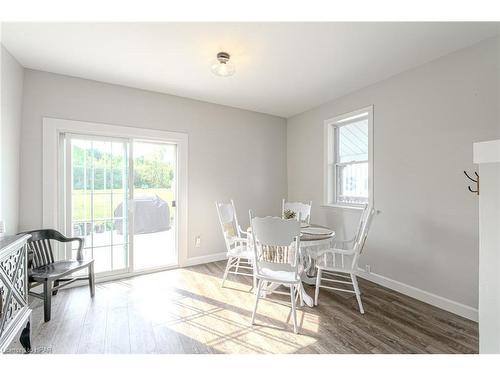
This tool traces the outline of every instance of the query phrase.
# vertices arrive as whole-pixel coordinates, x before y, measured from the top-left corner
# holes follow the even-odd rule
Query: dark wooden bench
[[[80,238],[70,238],[66,237],[56,230],[50,229],[43,229],[24,232],[21,234],[30,234],[31,237],[28,241],[29,254],[28,275],[28,282],[29,294],[35,297],[43,299],[44,303],[44,319],[46,323],[51,320],[51,300],[53,295],[56,295],[58,290],[63,287],[78,280],[88,280],[89,284],[91,297],[94,297],[95,293],[94,259],[83,260],[83,240]],[[56,261],[53,253],[51,241],[55,241],[65,243],[76,241],[78,245],[76,260],[66,260]],[[86,268],[88,269],[87,276],[80,276],[72,277],[71,275],[76,272]],[[43,285],[43,292],[39,293],[33,292],[32,289],[40,285]]]

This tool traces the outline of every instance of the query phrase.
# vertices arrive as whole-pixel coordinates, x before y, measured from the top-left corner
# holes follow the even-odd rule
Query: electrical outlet
[[[368,273],[372,272],[371,271],[371,266],[369,265],[365,265],[365,271]]]
[[[201,236],[199,235],[195,237],[195,247],[197,248],[201,247]]]

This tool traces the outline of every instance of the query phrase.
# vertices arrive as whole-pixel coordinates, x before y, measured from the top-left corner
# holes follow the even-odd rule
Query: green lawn
[[[113,213],[116,207],[123,201],[124,197],[123,189],[112,189],[113,201],[111,206],[111,190],[96,190],[94,193],[93,207],[94,211],[94,220],[103,219],[113,217]],[[89,193],[85,194],[84,190],[74,190],[73,195],[72,202],[73,220],[90,220],[91,216],[91,194]],[[157,195],[162,199],[169,203],[170,207],[173,196],[171,189],[140,189],[136,188],[134,191],[134,196],[138,197],[142,195]]]

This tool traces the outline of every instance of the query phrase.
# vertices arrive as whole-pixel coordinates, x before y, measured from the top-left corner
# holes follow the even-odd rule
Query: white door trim
[[[187,262],[188,188],[188,133],[173,132],[141,128],[72,120],[43,117],[42,152],[42,171],[43,175],[42,188],[42,204],[43,226],[47,228],[53,228],[60,229],[64,228],[64,218],[60,217],[63,211],[59,198],[62,194],[60,163],[59,143],[62,133],[75,133],[87,135],[114,137],[139,138],[143,140],[174,142],[178,145],[178,193],[177,198],[179,203],[178,208],[179,231],[178,236],[179,265],[184,266]]]

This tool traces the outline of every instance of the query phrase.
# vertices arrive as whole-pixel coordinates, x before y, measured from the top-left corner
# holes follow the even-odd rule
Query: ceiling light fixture
[[[235,73],[235,69],[234,65],[230,61],[230,54],[226,52],[219,52],[217,55],[217,59],[212,65],[211,69],[214,74],[218,76],[225,77],[231,76]]]

